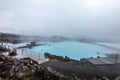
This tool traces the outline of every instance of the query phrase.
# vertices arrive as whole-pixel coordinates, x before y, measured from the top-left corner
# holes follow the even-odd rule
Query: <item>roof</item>
[[[114,59],[107,57],[103,57],[101,58],[87,58],[86,60],[91,63],[96,65],[109,64],[115,64],[116,63],[116,59]],[[117,62],[120,63],[120,59],[118,59]]]

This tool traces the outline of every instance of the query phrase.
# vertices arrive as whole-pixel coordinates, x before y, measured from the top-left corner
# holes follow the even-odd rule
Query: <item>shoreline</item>
[[[0,70],[2,71],[2,67],[1,66],[5,66],[4,67],[10,66],[10,68],[5,70],[5,71],[12,72],[8,74],[14,74],[12,75],[6,75],[8,76],[5,78],[14,78],[18,79],[25,80],[29,78],[32,78],[29,80],[32,80],[36,78],[36,80],[49,80],[48,77],[51,77],[52,80],[85,80],[83,79],[89,80],[93,80],[93,78],[100,77],[102,80],[103,76],[108,78],[112,80],[119,76],[120,74],[118,70],[120,66],[120,63],[116,64],[104,65],[98,65],[88,64],[88,62],[84,62],[73,60],[68,57],[62,58],[61,56],[51,55],[53,56],[51,60],[51,58],[49,58],[49,61],[45,61],[44,63],[44,60],[40,62],[35,63],[37,62],[33,59],[35,58],[35,59],[39,58],[39,56],[32,58],[29,56],[34,56],[27,53],[22,53],[22,50],[20,49],[18,49],[17,53],[19,54],[15,57],[13,59],[11,58],[3,58],[2,65],[0,61]],[[21,70],[24,70],[24,67],[27,67],[28,69],[27,73]],[[1,76],[2,75],[6,76],[4,73],[3,75],[4,70],[2,73],[0,73],[0,78],[2,78],[4,80],[4,77],[1,77]],[[17,69],[16,68],[20,71],[16,73],[13,69]],[[112,68],[115,71],[111,71],[111,66]],[[9,63],[12,63],[12,64],[9,65]],[[94,79],[94,80],[98,80],[99,79]],[[116,68],[113,67],[116,66]],[[0,57],[1,59],[1,54]],[[28,64],[30,65],[26,65],[27,64]],[[7,63],[6,61],[7,59]],[[10,61],[12,60],[12,62]],[[30,66],[30,69],[29,67]],[[26,69],[25,70],[26,72]],[[110,73],[112,74],[109,74]],[[28,76],[30,77],[27,77]]]

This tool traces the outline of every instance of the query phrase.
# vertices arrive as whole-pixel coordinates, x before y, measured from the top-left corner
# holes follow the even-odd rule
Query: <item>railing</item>
[[[24,56],[24,57],[28,57],[39,63],[45,62],[50,60],[44,58],[44,54],[36,53],[30,50],[25,49],[27,50],[19,49],[17,51],[18,54]]]

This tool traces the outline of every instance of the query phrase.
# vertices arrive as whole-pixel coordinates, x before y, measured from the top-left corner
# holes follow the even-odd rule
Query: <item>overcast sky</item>
[[[53,36],[51,35],[78,36],[99,37],[120,37],[120,0],[0,0],[0,32],[18,33],[19,34],[34,35]]]

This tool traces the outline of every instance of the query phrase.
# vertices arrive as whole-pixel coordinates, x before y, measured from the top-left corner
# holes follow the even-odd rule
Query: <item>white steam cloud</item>
[[[108,37],[110,38],[111,36],[115,38],[120,38],[119,33],[120,35],[120,0],[0,0],[0,31],[2,32],[17,33],[22,34],[37,35],[50,36],[55,35],[74,36],[78,36],[83,35],[81,36],[98,37]]]

